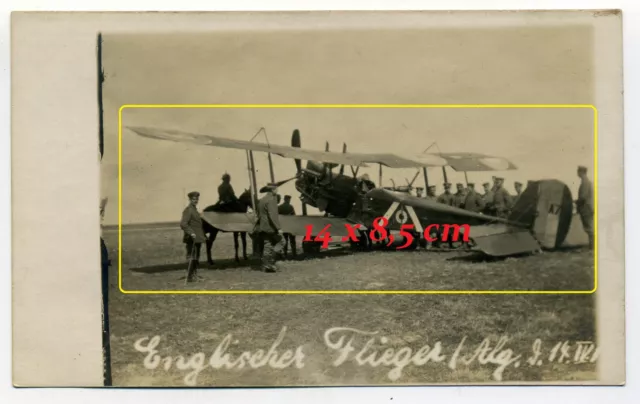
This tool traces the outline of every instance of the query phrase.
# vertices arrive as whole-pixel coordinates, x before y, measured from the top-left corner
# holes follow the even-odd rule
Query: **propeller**
[[[273,184],[277,187],[279,187],[281,186],[292,180],[297,178],[297,176],[295,176],[290,178],[276,182]]]
[[[296,148],[300,148],[301,146],[301,140],[300,133],[298,129],[295,129],[293,132],[291,142],[291,146]],[[295,162],[298,176],[301,172],[302,168],[300,159],[295,159]]]
[[[299,129],[295,129],[292,134],[291,147],[301,148],[301,137]],[[288,181],[301,175],[302,171],[301,159],[295,159],[297,173],[296,177],[290,179],[283,182],[283,183]],[[307,216],[307,208],[306,204],[302,201],[302,212],[303,216]],[[278,187],[283,184],[278,183]]]

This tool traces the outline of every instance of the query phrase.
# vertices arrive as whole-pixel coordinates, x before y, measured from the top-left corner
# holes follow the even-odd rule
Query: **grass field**
[[[594,303],[592,295],[174,295],[124,295],[118,289],[118,267],[113,265],[110,274],[110,300],[111,350],[113,381],[115,386],[183,386],[189,370],[178,370],[174,362],[166,371],[161,366],[151,371],[143,366],[145,355],[133,348],[139,338],[159,336],[158,354],[162,356],[192,355],[203,351],[206,362],[227,334],[233,334],[227,352],[235,357],[245,350],[269,349],[285,325],[287,329],[279,350],[300,348],[304,355],[303,367],[222,369],[203,368],[194,383],[199,386],[323,385],[358,384],[495,383],[500,377],[498,362],[508,359],[509,349],[522,357],[505,366],[501,381],[588,381],[596,378],[595,365],[589,357],[580,358],[577,341],[595,341]],[[280,263],[280,273],[268,274],[252,270],[243,262],[238,266],[231,260],[233,248],[231,235],[221,233],[214,247],[214,258],[225,271],[201,269],[202,282],[187,286],[179,278],[185,274],[180,230],[158,228],[151,230],[138,229],[123,232],[123,287],[127,290],[229,290],[252,289],[323,290],[367,289],[494,290],[590,290],[593,285],[593,258],[589,251],[567,251],[494,261],[464,260],[458,253],[408,252],[377,252],[352,254]],[[389,377],[393,364],[359,365],[353,356],[373,337],[368,352],[409,347],[415,352],[426,344],[434,349],[438,341],[442,348],[440,360],[422,364],[407,364],[397,378]],[[340,355],[324,342],[324,332],[334,327],[349,327],[379,334],[353,337],[353,353],[339,367],[332,364]],[[117,232],[104,232],[113,262],[117,263]],[[485,337],[491,346],[485,354],[473,356]],[[450,362],[461,341],[465,337],[456,365]],[[509,338],[506,344],[494,350],[501,335]],[[540,338],[541,346],[533,343]],[[537,352],[535,360],[527,362]]]

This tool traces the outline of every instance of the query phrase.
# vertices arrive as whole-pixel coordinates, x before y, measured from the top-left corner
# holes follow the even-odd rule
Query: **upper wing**
[[[515,170],[516,166],[504,158],[473,153],[451,153],[406,155],[386,153],[379,154],[365,153],[341,153],[326,151],[311,150],[294,147],[231,139],[207,135],[195,134],[181,131],[142,127],[127,127],[140,136],[151,138],[180,142],[186,142],[201,145],[266,152],[289,158],[318,161],[328,163],[367,167],[367,163],[380,164],[392,168],[413,168],[450,166],[457,171],[492,171]]]

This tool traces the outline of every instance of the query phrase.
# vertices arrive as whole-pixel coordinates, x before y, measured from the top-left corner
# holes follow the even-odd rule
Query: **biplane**
[[[383,216],[388,222],[386,228],[391,232],[410,229],[412,242],[409,249],[414,249],[426,238],[425,229],[430,226],[449,225],[468,225],[469,233],[464,249],[498,257],[534,252],[562,247],[566,242],[573,219],[573,203],[570,190],[565,184],[557,180],[530,181],[507,218],[500,218],[446,205],[411,195],[412,184],[422,170],[426,189],[429,185],[427,167],[440,167],[447,183],[447,167],[460,173],[477,172],[517,170],[516,166],[505,158],[475,153],[425,153],[408,156],[389,153],[375,154],[347,152],[345,143],[342,152],[331,152],[327,143],[324,151],[302,149],[300,131],[294,129],[290,146],[231,139],[182,131],[142,127],[127,127],[142,137],[216,147],[238,149],[246,152],[252,202],[256,206],[258,195],[253,152],[264,152],[268,154],[271,182],[280,185],[295,179],[295,186],[303,206],[303,216],[280,216],[282,232],[308,237],[309,226],[318,232],[330,225],[330,235],[336,239],[346,239],[353,236],[354,226],[358,227],[357,245],[372,245],[366,232]],[[255,218],[252,213],[233,213],[203,212],[203,220],[224,232],[251,232]],[[407,186],[381,187],[383,167],[419,170]],[[271,155],[294,159],[296,167],[296,176],[276,183]],[[357,177],[359,168],[378,164],[378,186],[367,177]],[[306,205],[316,207],[325,215],[307,215]],[[307,249],[319,249],[319,243],[306,242]],[[346,166],[351,168],[351,176],[343,173]],[[307,161],[304,169],[301,160]],[[332,170],[340,166],[337,173]]]

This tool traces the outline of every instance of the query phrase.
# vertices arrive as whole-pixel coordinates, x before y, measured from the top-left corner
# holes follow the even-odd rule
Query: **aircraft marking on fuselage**
[[[383,217],[388,221],[393,214],[401,207],[401,209],[396,215],[396,219],[399,223],[404,224],[406,223],[406,214],[402,208],[406,209],[417,231],[422,234],[424,230],[421,224],[413,207],[411,206],[402,206],[397,201],[392,203],[388,210],[386,212]],[[404,212],[405,217],[404,221],[399,219],[397,215]],[[383,223],[378,222],[379,226]]]

